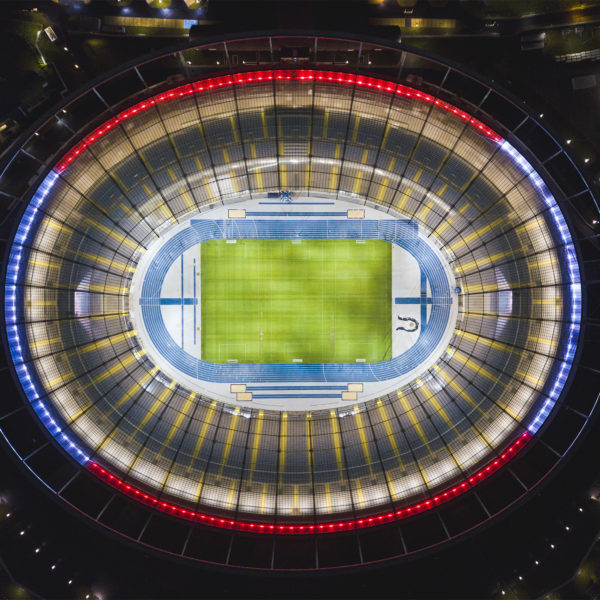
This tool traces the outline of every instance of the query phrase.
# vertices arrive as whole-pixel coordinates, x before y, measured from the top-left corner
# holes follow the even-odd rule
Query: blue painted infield
[[[246,385],[246,391],[302,391],[327,390],[331,391],[335,390],[340,391],[348,390],[346,385],[328,386],[264,386],[256,385],[258,386]]]
[[[264,399],[292,399],[296,398],[305,399],[340,399],[342,398],[341,394],[310,394],[303,393],[299,394],[253,394],[253,399],[259,400]]]
[[[428,304],[433,304],[433,298],[429,297],[411,297],[407,298],[403,297],[404,298],[395,298],[395,304],[419,304],[423,303]]]
[[[320,212],[296,212],[292,211],[286,212],[252,211],[246,211],[246,217],[256,217],[260,216],[279,217],[320,217],[335,216],[346,217],[347,213],[346,211]]]
[[[419,366],[440,342],[447,326],[452,301],[448,279],[439,258],[430,246],[418,236],[418,224],[408,220],[362,220],[358,221],[326,220],[192,220],[189,227],[176,234],[159,250],[149,266],[143,282],[140,300],[142,318],[148,334],[154,345],[165,359],[178,370],[198,380],[227,383],[272,382],[358,382],[383,381],[404,375]],[[421,293],[426,295],[428,281],[430,287],[432,300],[427,328],[421,326],[421,334],[416,343],[403,354],[386,362],[371,363],[216,364],[203,361],[187,353],[171,337],[162,318],[160,294],[164,279],[171,265],[188,249],[209,239],[379,239],[396,244],[410,253],[421,267]],[[421,304],[423,324],[426,320],[428,303],[419,298]]]
[[[160,298],[160,305],[181,305],[182,303],[185,305],[191,305],[198,304],[197,298],[166,298],[162,297],[164,298]]]

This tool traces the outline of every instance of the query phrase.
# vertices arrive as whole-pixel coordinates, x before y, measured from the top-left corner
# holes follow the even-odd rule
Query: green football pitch
[[[201,359],[215,363],[290,363],[294,362],[313,363],[375,362],[389,360],[391,356],[391,243],[379,240],[317,239],[219,239],[203,242],[200,246],[201,282]]]

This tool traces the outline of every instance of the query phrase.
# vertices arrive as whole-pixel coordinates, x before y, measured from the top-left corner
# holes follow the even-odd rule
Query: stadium
[[[5,344],[14,396],[7,399],[0,427],[17,458],[55,496],[87,519],[133,542],[193,562],[270,571],[328,570],[408,557],[461,537],[520,504],[554,472],[585,430],[596,408],[596,392],[579,369],[587,312],[581,222],[595,214],[594,197],[584,176],[559,140],[527,108],[492,83],[428,53],[381,40],[325,35],[220,37],[134,62],[70,96],[26,136],[2,178],[28,182],[8,210],[14,226],[6,253],[4,297]],[[311,48],[309,64],[280,60],[288,47]],[[334,59],[342,47],[348,60]]]

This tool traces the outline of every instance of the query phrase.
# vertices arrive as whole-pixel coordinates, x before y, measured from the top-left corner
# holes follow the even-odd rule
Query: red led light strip
[[[237,85],[267,81],[316,81],[352,85],[374,89],[425,102],[430,103],[453,114],[496,142],[501,142],[503,138],[481,122],[462,110],[435,97],[407,86],[365,76],[338,72],[309,70],[276,70],[250,72],[211,78],[180,86],[146,99],[123,111],[103,124],[85,137],[63,156],[53,169],[60,173],[75,160],[84,150],[122,122],[158,104],[178,98],[211,90]]]
[[[184,519],[222,528],[261,533],[294,534],[328,533],[370,527],[406,518],[429,510],[463,494],[473,488],[499,469],[516,455],[533,437],[527,430],[499,457],[460,484],[425,501],[397,510],[359,519],[313,524],[276,524],[242,521],[213,516],[191,510],[163,501],[132,486],[113,475],[93,460],[88,463],[89,470],[112,487],[137,500],[162,512]]]

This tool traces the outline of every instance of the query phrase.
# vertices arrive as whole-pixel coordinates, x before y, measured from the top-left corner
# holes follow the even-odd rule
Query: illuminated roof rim
[[[112,487],[144,504],[148,505],[160,511],[182,519],[227,529],[232,529],[257,533],[294,534],[329,533],[377,526],[386,523],[401,520],[432,509],[453,499],[474,488],[506,464],[522,450],[533,437],[529,432],[525,430],[501,455],[479,470],[466,481],[444,491],[427,500],[401,508],[362,518],[331,522],[282,524],[246,521],[213,516],[195,511],[164,501],[129,484],[116,477],[94,461],[88,461],[87,468],[95,475]]]
[[[431,95],[410,87],[381,79],[341,72],[308,69],[304,70],[279,70],[253,71],[205,79],[183,85],[150,97],[122,111],[92,131],[63,156],[53,169],[60,173],[66,168],[88,147],[121,122],[159,103],[209,90],[244,84],[278,80],[283,81],[318,81],[356,85],[411,98],[415,98],[426,103],[432,103],[462,119],[488,137],[499,143],[503,142],[503,138],[483,123],[462,110]]]
[[[508,462],[533,436],[541,427],[562,393],[578,346],[577,342],[581,317],[581,290],[578,265],[572,239],[564,218],[547,186],[534,169],[511,144],[485,125],[467,113],[433,96],[405,86],[380,79],[330,71],[302,70],[273,70],[238,74],[206,79],[174,88],[138,103],[109,120],[86,136],[68,152],[62,158],[48,174],[38,188],[23,215],[14,238],[6,273],[5,312],[9,348],[18,377],[32,407],[44,425],[61,446],[76,460],[109,484],[139,499],[143,492],[123,482],[97,464],[65,434],[44,403],[26,364],[22,346],[22,336],[17,323],[17,284],[24,246],[35,222],[39,208],[60,174],[90,145],[120,122],[160,102],[212,89],[241,84],[277,80],[314,80],[371,87],[379,91],[412,97],[424,102],[432,103],[464,120],[488,137],[499,143],[500,147],[514,159],[543,195],[567,251],[571,298],[571,321],[566,355],[560,363],[559,373],[548,397],[525,431],[504,453],[470,478],[474,483],[465,483],[436,495],[433,500],[367,518],[326,525],[329,531],[366,527],[406,517],[428,509],[447,501],[466,491]],[[198,520],[222,527],[256,531],[250,523],[212,517],[184,509],[149,496],[152,506],[180,518]],[[306,533],[302,528],[309,528],[315,525],[265,525],[269,533]]]

